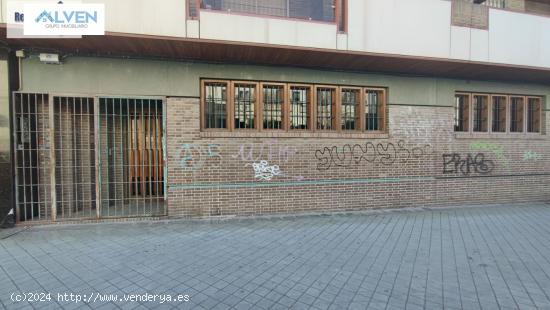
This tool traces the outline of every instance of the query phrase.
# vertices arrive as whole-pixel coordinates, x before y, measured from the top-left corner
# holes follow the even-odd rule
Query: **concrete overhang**
[[[550,68],[545,68],[438,58],[348,51],[339,50],[238,42],[131,34],[125,33],[108,32],[103,36],[88,36],[81,39],[18,39],[6,38],[6,24],[0,24],[0,44],[12,49],[26,49],[34,51],[56,52],[69,55],[113,57],[143,58],[199,61],[204,62],[282,66],[357,72],[382,73],[414,76],[456,78],[460,79],[530,83],[550,85]]]

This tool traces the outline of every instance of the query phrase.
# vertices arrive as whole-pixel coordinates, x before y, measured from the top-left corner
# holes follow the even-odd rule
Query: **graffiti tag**
[[[258,162],[262,160],[265,160],[269,162],[275,162],[279,165],[286,163],[295,155],[298,153],[297,149],[291,146],[279,144],[276,139],[272,139],[264,141],[260,144],[256,143],[247,143],[241,145],[237,154],[232,155],[232,158],[240,160],[247,163]]]
[[[477,142],[475,143],[471,143],[470,146],[470,150],[475,151],[488,151],[494,154],[496,158],[497,159],[503,162],[505,166],[509,166],[509,162],[507,158],[504,154],[504,149],[500,146],[495,144],[483,142]]]
[[[201,169],[205,166],[207,162],[212,161],[214,165],[218,166],[221,161],[222,157],[221,157],[218,144],[199,145],[193,144],[183,144],[179,151],[179,163],[182,168],[186,170],[196,171]]]
[[[263,160],[258,163],[253,163],[252,166],[254,170],[255,175],[255,179],[256,178],[263,181],[269,181],[274,177],[282,174],[281,173],[279,166],[275,165],[269,165],[268,161]]]
[[[468,175],[473,172],[481,174],[485,174],[489,173],[493,171],[495,166],[494,162],[485,158],[485,154],[481,153],[475,154],[477,155],[468,154],[464,157],[457,153],[450,154],[443,154],[443,174],[454,174],[459,173],[463,175]]]
[[[369,142],[362,144],[357,144],[353,145],[347,144],[340,148],[336,146],[328,147],[316,150],[315,156],[318,161],[317,166],[317,170],[327,170],[333,167],[349,167],[355,165],[359,165],[363,160],[370,163],[379,162],[383,165],[389,166],[398,161],[404,162],[412,158],[419,158],[425,155],[431,154],[431,145],[426,145],[410,149],[406,147],[404,141],[400,140],[396,145],[392,143],[380,143],[376,144]]]
[[[526,161],[536,161],[542,159],[542,155],[538,153],[531,151],[526,151],[523,156],[523,160]]]

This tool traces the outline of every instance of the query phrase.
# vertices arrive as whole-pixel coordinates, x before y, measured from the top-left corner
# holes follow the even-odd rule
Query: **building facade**
[[[439,206],[544,201],[550,201],[550,142],[547,132],[550,85],[550,5],[545,1],[489,1],[479,4],[461,0],[394,0],[188,1],[106,0],[106,36],[77,39],[16,39],[6,38],[7,2],[2,0],[2,50],[0,83],[3,189],[3,215],[13,206],[21,223],[144,217],[200,217],[257,215],[357,210],[373,208]],[[58,53],[60,65],[40,61],[39,53]]]

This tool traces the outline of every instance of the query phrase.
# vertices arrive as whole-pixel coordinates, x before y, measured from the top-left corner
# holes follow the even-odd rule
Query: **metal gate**
[[[79,219],[148,216],[161,216],[166,214],[165,203],[165,144],[163,99],[89,97],[83,96],[60,96],[45,94],[14,93],[14,156],[16,171],[16,208],[18,221]]]
[[[164,193],[164,174],[163,141],[164,137],[163,128],[163,101],[158,99],[105,98],[101,97],[99,101],[100,109],[99,127],[100,131],[99,137],[101,177],[101,217],[121,217],[145,215],[156,216],[165,214]]]

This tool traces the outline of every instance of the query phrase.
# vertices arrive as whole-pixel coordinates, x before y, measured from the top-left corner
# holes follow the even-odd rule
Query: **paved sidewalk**
[[[178,221],[52,226],[30,228],[0,241],[0,308],[69,308],[131,309],[135,308],[222,309],[470,309],[550,309],[550,205],[517,205],[391,212],[386,211],[355,214],[236,220],[213,223],[206,221]],[[155,301],[78,302],[58,300],[58,293],[74,294],[105,298],[104,294],[117,294],[118,300],[130,296],[125,294],[152,294],[189,295],[190,301],[159,302],[160,295]],[[12,302],[10,295],[15,292],[52,293],[50,302]]]

